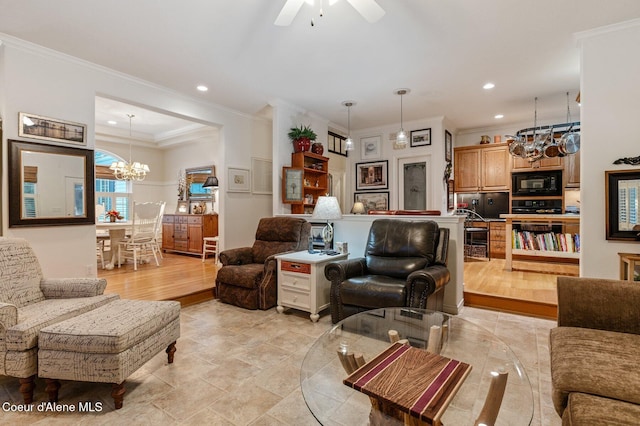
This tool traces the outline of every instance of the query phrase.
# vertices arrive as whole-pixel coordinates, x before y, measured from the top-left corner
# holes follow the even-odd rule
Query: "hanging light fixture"
[[[403,128],[403,96],[411,91],[408,89],[397,89],[394,93],[400,96],[400,129],[396,137],[396,145],[400,147],[404,147],[408,144],[408,139],[406,133]]]
[[[538,127],[537,118],[537,104],[538,98],[534,98],[534,127],[518,131],[515,136],[506,135],[506,138],[512,140],[509,146],[509,151],[512,156],[525,159],[531,163],[535,163],[543,158],[547,158],[560,157],[577,153],[580,148],[580,134],[578,130],[580,123],[571,121],[569,102],[569,92],[567,92],[567,122],[565,123]],[[561,134],[560,140],[555,139],[555,134]]]
[[[112,163],[109,169],[113,171],[114,175],[118,180],[131,181],[141,181],[145,179],[146,175],[150,170],[147,164],[136,162],[132,162],[131,158],[132,148],[132,119],[136,116],[132,114],[127,114],[130,122],[130,143],[129,162],[119,161]]]
[[[356,104],[354,101],[345,101],[341,104],[345,106],[346,106],[348,110],[348,134],[347,138],[345,142],[345,149],[346,151],[350,151],[354,149],[354,145],[350,132],[350,107]]]

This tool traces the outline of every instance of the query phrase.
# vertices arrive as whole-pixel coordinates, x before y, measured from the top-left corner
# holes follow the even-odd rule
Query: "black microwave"
[[[512,173],[512,196],[558,196],[562,195],[562,170],[554,170],[552,171],[542,171],[526,172]]]

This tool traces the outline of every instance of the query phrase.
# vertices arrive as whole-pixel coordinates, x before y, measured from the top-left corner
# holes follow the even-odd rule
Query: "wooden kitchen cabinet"
[[[517,172],[539,170],[556,170],[561,168],[564,166],[563,157],[543,158],[538,161],[531,163],[526,159],[518,157],[513,157],[512,167],[512,171]]]
[[[564,164],[565,184],[565,188],[580,188],[580,151],[578,153],[564,157]]]
[[[503,221],[489,221],[490,231],[490,250],[491,258],[496,258],[505,259],[505,249],[506,251],[505,243],[506,239],[505,237],[506,227],[506,223]]]
[[[476,146],[462,147],[454,149],[454,178],[455,192],[500,191],[507,191],[510,187],[510,158],[506,142],[505,144],[491,144]]]
[[[183,253],[202,254],[203,237],[213,237],[218,235],[218,214],[212,214],[197,215],[193,214],[166,214],[163,216],[162,231],[162,248],[165,252],[169,251]]]

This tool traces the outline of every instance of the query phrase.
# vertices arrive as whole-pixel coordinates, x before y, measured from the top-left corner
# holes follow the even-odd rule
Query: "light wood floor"
[[[547,264],[536,262],[514,262],[514,267],[521,270],[504,271],[505,260],[493,259],[489,261],[477,259],[467,259],[464,266],[465,298],[466,305],[520,313],[550,318],[554,318],[557,304],[556,279],[558,275],[577,275],[578,271],[577,265]],[[118,293],[122,298],[148,300],[179,300],[185,306],[213,298],[213,288],[218,267],[211,258],[202,263],[200,257],[165,253],[160,268],[153,262],[139,266],[137,271],[133,271],[133,265],[129,263],[110,271],[98,269],[98,277],[108,279],[106,293]]]
[[[116,267],[112,270],[102,270],[98,264],[98,277],[107,279],[107,287],[105,293],[117,293],[122,298],[140,300],[178,300],[185,306],[213,298],[213,289],[218,268],[214,263],[213,258],[209,258],[203,263],[200,257],[184,255],[164,253],[159,267],[152,259],[150,263],[139,265],[136,272],[131,263],[123,264],[121,268]]]

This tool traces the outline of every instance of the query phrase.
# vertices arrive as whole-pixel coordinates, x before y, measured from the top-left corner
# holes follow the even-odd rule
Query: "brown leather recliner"
[[[442,310],[444,287],[450,280],[450,273],[446,266],[449,235],[449,229],[440,228],[436,222],[428,220],[420,221],[407,221],[396,219],[377,219],[372,224],[370,229],[364,257],[333,262],[325,266],[325,276],[331,282],[330,303],[332,322],[335,323],[355,313],[376,308],[401,306]]]
[[[274,217],[272,218],[262,218],[259,222],[256,234],[256,239],[252,247],[245,247],[226,250],[220,253],[219,259],[223,266],[217,273],[216,284],[217,298],[223,302],[248,309],[260,309],[265,310],[277,305],[277,263],[274,256],[285,252],[306,250],[311,227],[310,223],[300,218]]]

